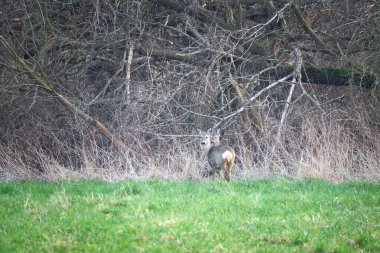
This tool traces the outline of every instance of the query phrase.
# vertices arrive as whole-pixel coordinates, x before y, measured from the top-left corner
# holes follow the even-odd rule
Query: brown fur
[[[210,130],[206,132],[200,132],[200,142],[203,153],[207,158],[210,165],[212,169],[209,175],[213,175],[215,173],[219,174],[223,173],[224,178],[228,181],[230,181],[232,176],[232,169],[235,157],[235,152],[231,147],[220,144],[220,138],[219,140],[220,133],[219,128],[216,133],[211,134]]]

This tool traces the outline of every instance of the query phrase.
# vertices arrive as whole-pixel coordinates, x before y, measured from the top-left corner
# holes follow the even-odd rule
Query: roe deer
[[[200,140],[200,144],[203,155],[207,157],[209,163],[212,169],[209,175],[213,175],[215,173],[219,173],[217,174],[223,173],[224,178],[228,181],[230,181],[232,172],[232,167],[234,162],[235,156],[235,152],[231,147],[220,144],[220,130],[218,129],[216,133],[210,133],[210,129],[206,132],[199,131]]]

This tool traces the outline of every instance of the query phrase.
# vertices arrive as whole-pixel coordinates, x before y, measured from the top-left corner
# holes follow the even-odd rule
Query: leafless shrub
[[[356,79],[349,80],[350,86],[340,88],[309,84],[296,85],[284,124],[280,132],[279,127],[291,83],[281,82],[246,105],[247,100],[281,78],[286,74],[291,52],[290,39],[302,40],[304,62],[321,67],[326,62],[339,67],[355,68],[379,78],[377,65],[378,51],[378,13],[372,4],[353,1],[331,2],[326,7],[318,1],[302,1],[300,8],[317,35],[308,37],[288,5],[278,1],[262,1],[253,8],[245,6],[246,14],[241,13],[242,7],[228,6],[229,0],[216,6],[213,1],[205,1],[204,7],[189,5],[182,11],[174,11],[155,1],[70,1],[66,3],[45,1],[16,1],[2,4],[1,31],[24,61],[80,110],[102,122],[131,149],[130,153],[118,150],[110,138],[103,136],[94,126],[83,120],[77,112],[73,112],[62,106],[6,57],[5,49],[0,51],[0,179],[38,178],[42,179],[75,178],[98,178],[111,181],[129,178],[138,179],[157,178],[202,180],[202,172],[208,164],[201,159],[196,140],[196,129],[207,129],[246,104],[245,111],[222,123],[223,142],[237,150],[233,178],[254,177],[291,176],[299,178],[315,177],[333,180],[356,179],[379,180],[380,126],[378,87],[369,90]],[[210,22],[202,20],[198,15],[205,15],[203,7],[216,14]],[[323,48],[314,41],[322,39]],[[133,63],[128,66],[129,55]],[[330,15],[335,11],[342,15]],[[288,19],[284,22],[284,12]],[[218,18],[220,23],[212,23]]]

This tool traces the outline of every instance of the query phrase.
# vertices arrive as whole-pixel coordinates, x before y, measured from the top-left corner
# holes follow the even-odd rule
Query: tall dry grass
[[[242,118],[238,119],[228,127],[223,129],[224,135],[221,141],[235,147],[237,157],[233,171],[233,178],[287,176],[298,178],[318,178],[336,181],[358,179],[376,181],[380,180],[380,136],[379,125],[375,123],[376,117],[370,106],[367,92],[350,87],[344,88],[310,86],[305,87],[318,101],[319,105],[304,96],[292,104],[285,126],[281,133],[279,141],[275,142],[279,118],[273,111],[281,111],[281,105],[275,109],[264,104],[259,109],[261,110],[263,131],[259,133],[243,127]],[[0,143],[0,176],[2,180],[30,179],[35,178],[46,180],[85,178],[94,178],[111,181],[129,179],[150,179],[154,178],[172,180],[203,180],[203,172],[208,166],[198,147],[198,138],[195,130],[189,133],[178,127],[176,135],[167,135],[158,131],[139,141],[139,137],[134,133],[134,143],[130,143],[138,155],[121,154],[110,145],[105,145],[98,133],[91,131],[76,132],[77,140],[71,144],[59,137],[55,131],[44,132],[45,136],[50,136],[48,149],[44,138],[17,138],[5,145]],[[120,129],[124,128],[122,121],[119,121]],[[38,130],[29,128],[29,133]]]

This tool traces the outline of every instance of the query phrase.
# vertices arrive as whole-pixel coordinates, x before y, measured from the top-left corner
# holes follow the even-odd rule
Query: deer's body
[[[212,175],[216,173],[220,174],[221,172],[227,181],[230,181],[232,174],[232,167],[234,162],[235,156],[235,151],[229,146],[219,144],[221,143],[219,138],[220,134],[219,128],[216,133],[210,133],[210,131],[204,132],[200,132],[200,142],[201,148],[203,155],[207,157],[208,162],[210,165],[212,170],[208,175]]]

